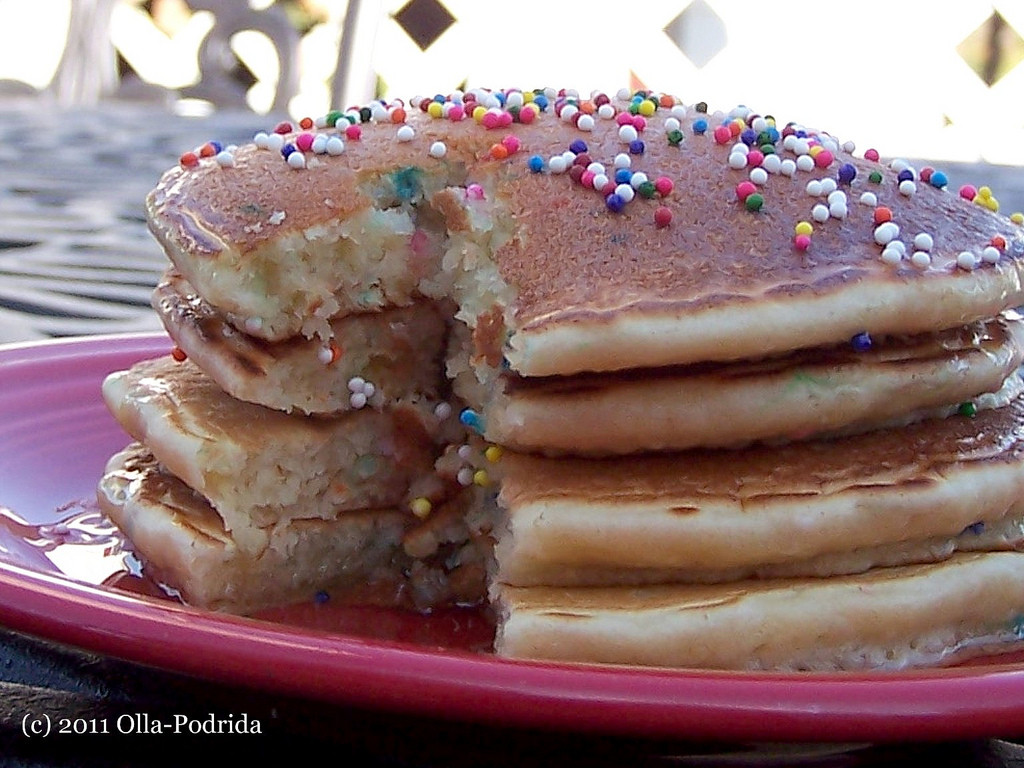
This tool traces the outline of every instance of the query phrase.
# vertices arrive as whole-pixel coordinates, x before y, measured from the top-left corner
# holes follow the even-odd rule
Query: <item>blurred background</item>
[[[5,91],[50,93],[69,103],[89,103],[101,98],[164,100],[180,112],[216,106],[310,116],[376,96],[403,97],[464,87],[573,87],[585,92],[631,85],[671,92],[689,103],[704,100],[723,110],[741,104],[882,149],[883,154],[1013,164],[1024,161],[1024,1],[845,0],[769,6],[744,0],[641,0],[631,3],[537,0],[148,0],[0,0],[0,76]]]
[[[160,330],[149,299],[167,260],[146,227],[144,196],[182,153],[214,138],[226,144],[244,142],[284,117],[312,117],[378,97],[403,99],[469,87],[571,87],[581,91],[647,88],[724,110],[740,105],[854,141],[858,153],[874,146],[882,156],[941,167],[954,190],[961,184],[990,185],[1006,214],[1024,209],[1024,1],[842,0],[771,5],[743,0],[501,0],[0,0],[0,343],[94,333]]]

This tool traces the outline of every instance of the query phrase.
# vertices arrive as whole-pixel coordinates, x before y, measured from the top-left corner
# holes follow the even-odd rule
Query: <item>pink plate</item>
[[[316,608],[246,619],[193,610],[165,598],[128,590],[118,576],[125,568],[123,554],[94,512],[93,490],[107,457],[128,442],[99,397],[102,376],[137,360],[167,352],[171,342],[161,334],[101,337],[0,347],[0,621],[8,627],[108,655],[214,680],[332,702],[512,725],[649,736],[754,741],[875,741],[1003,736],[1024,732],[1024,660],[1021,656],[926,672],[822,675],[698,672],[516,662],[496,658],[473,644],[482,638],[480,618],[453,616],[425,618],[380,611],[342,608],[315,617]]]

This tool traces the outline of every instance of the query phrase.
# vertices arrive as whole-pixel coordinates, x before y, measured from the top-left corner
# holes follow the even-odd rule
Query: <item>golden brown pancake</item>
[[[798,442],[780,446],[761,445],[739,450],[703,450],[602,459],[546,458],[507,452],[499,463],[501,489],[498,501],[507,519],[498,530],[497,580],[516,585],[636,582],[674,579],[713,581],[764,573],[797,573],[823,575],[908,559],[942,557],[954,549],[1020,547],[1024,501],[1024,396],[1005,407],[832,440]]]
[[[508,373],[480,383],[467,361],[466,349],[458,346],[447,366],[457,393],[479,412],[487,439],[517,451],[595,456],[702,447],[738,447],[754,441],[789,441],[871,429],[954,412],[977,398],[976,406],[1006,404],[1022,387],[1016,371],[1024,359],[1024,324],[1015,312],[992,320],[938,333],[878,340],[869,350],[858,351],[849,344],[796,352],[770,359],[558,377],[527,378]]]
[[[303,168],[294,169],[278,150],[248,143],[234,151],[230,168],[210,158],[168,172],[147,199],[149,224],[176,266],[202,296],[240,326],[271,341],[301,333],[328,337],[331,317],[413,302],[417,296],[454,296],[485,360],[529,377],[749,358],[846,341],[856,334],[913,334],[960,326],[1024,303],[1019,259],[1024,250],[1021,229],[1004,216],[922,179],[912,170],[856,156],[829,134],[739,111],[707,115],[667,97],[640,127],[588,115],[582,130],[555,101],[532,120],[487,129],[484,121],[436,118],[410,106],[404,126],[385,119],[364,122],[338,155],[299,150]],[[614,212],[603,195],[572,171],[556,172],[566,152],[614,181],[617,157],[627,157],[636,187],[633,199]],[[764,160],[739,170],[729,165],[734,149],[757,126],[756,152],[781,158],[778,172]],[[907,254],[893,263],[883,261],[877,217],[889,217]],[[287,132],[282,141],[305,146],[299,135],[345,136],[341,128]],[[739,201],[737,186],[752,183],[763,204],[756,206]],[[796,226],[805,221],[813,228],[807,249],[795,246]],[[714,132],[727,122],[736,133],[719,144]],[[820,186],[824,180],[845,198],[828,200]],[[784,172],[782,162],[805,163],[812,169]],[[630,103],[611,100],[618,115],[629,115]],[[657,209],[672,217],[667,226],[657,225]]]
[[[788,579],[736,582],[711,586],[687,585],[606,588],[500,587],[496,597],[502,614],[495,648],[500,655],[531,659],[705,669],[771,670],[775,671],[892,670],[954,663],[974,656],[1019,650],[1024,644],[1024,614],[1020,608],[1024,588],[1024,552],[964,553],[939,563],[875,569],[863,574],[825,579]]]
[[[443,383],[441,356],[447,326],[444,313],[435,302],[421,301],[409,306],[347,316],[332,321],[330,342],[301,337],[271,343],[237,330],[173,271],[166,273],[154,292],[153,304],[170,336],[184,353],[232,397],[286,411],[327,414],[351,411],[362,405],[367,383],[372,387],[371,401],[381,406],[416,396],[438,397]]]

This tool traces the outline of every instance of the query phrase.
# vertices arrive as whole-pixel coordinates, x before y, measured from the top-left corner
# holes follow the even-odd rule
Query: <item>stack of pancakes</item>
[[[443,546],[417,548],[399,534],[364,537],[392,551],[392,567],[411,574],[424,553],[446,554],[441,582],[492,541],[486,592],[497,616],[496,652],[515,657],[714,668],[858,668],[937,664],[1018,646],[1024,631],[1024,563],[1021,365],[1024,233],[1018,219],[1002,216],[988,190],[949,190],[942,172],[882,161],[825,133],[739,108],[725,114],[650,93],[609,95],[512,89],[376,104],[259,134],[245,147],[203,146],[166,174],[148,200],[148,219],[174,265],[154,302],[188,360],[134,373],[146,392],[107,382],[108,401],[130,433],[143,440],[177,417],[133,418],[160,390],[177,402],[250,399],[302,422],[339,424],[348,401],[317,382],[322,368],[347,364],[346,317],[380,317],[432,301],[449,323],[443,337],[414,339],[423,361],[392,367],[397,382],[425,375],[390,404],[370,402],[370,412],[394,425],[394,408],[420,410],[416,439],[435,474],[395,470],[404,514],[444,521]],[[221,511],[222,536],[240,546],[239,519],[270,521],[291,532],[297,519],[349,519],[329,489],[302,474],[312,450],[300,440],[273,440],[251,415],[214,434],[205,408],[199,447],[181,442],[170,454],[200,456],[225,440],[232,446],[224,467],[248,461],[255,476],[300,489],[300,502],[261,490],[246,494],[240,474],[218,502],[205,483],[151,448],[162,488],[172,474]],[[184,503],[147,503],[148,477],[128,488],[124,458],[114,458],[101,498],[146,561],[158,561],[171,544],[132,529],[181,529]],[[211,579],[202,562],[163,568],[170,583]],[[280,598],[271,585],[249,582],[234,608]],[[395,340],[366,331],[365,350],[391,350]],[[437,413],[457,412],[469,434],[457,436]],[[444,354],[446,377],[424,373],[425,361]],[[360,361],[339,380],[370,381]],[[456,479],[469,488],[442,515]],[[333,459],[336,472],[360,452],[346,448]],[[330,563],[360,561],[342,546]],[[240,495],[258,503],[231,515]],[[273,578],[288,579],[285,554]],[[411,434],[400,424],[385,443]]]

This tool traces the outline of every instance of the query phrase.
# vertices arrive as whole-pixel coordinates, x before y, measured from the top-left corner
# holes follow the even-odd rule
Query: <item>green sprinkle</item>
[[[764,199],[762,195],[758,193],[754,193],[747,196],[745,200],[745,204],[747,211],[756,212],[760,210],[764,203]]]
[[[642,197],[650,199],[656,196],[656,188],[653,182],[647,181],[640,184],[637,190]]]
[[[677,129],[668,132],[667,137],[670,145],[675,146],[679,146],[682,142],[684,138],[682,131]]]
[[[869,181],[873,183],[878,184],[882,182],[882,176],[881,172],[877,171],[872,171],[869,176]]]
[[[958,409],[959,416],[974,417],[977,413],[977,406],[972,402],[968,401],[961,404]]]

